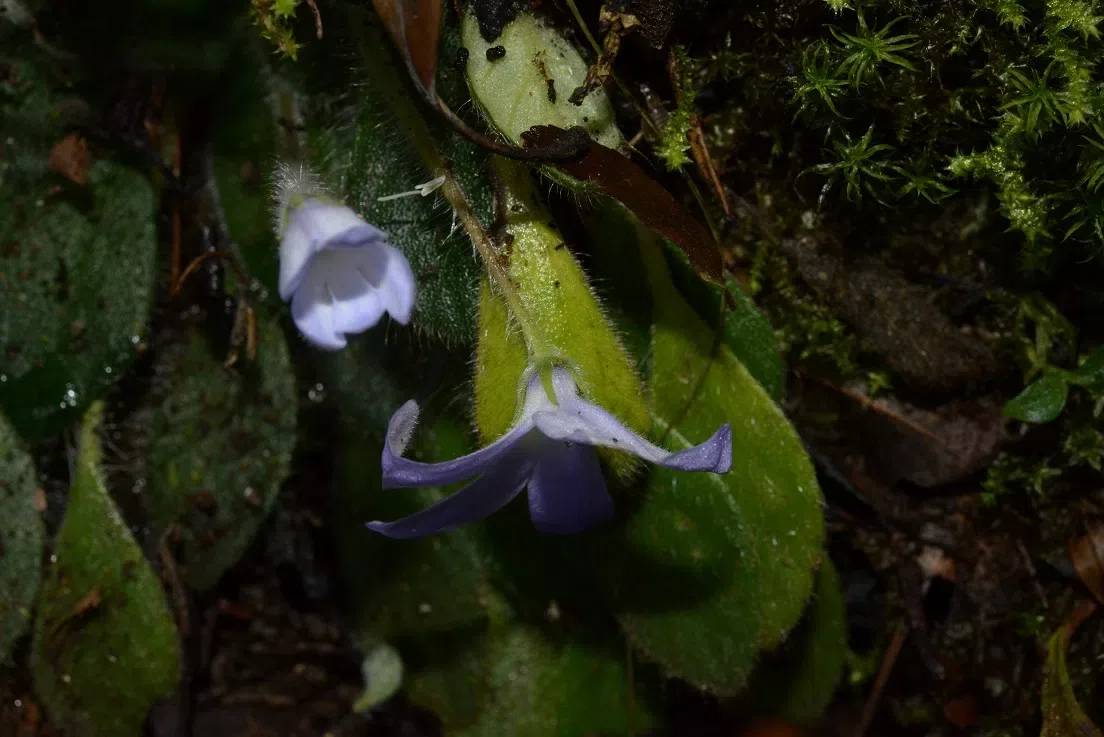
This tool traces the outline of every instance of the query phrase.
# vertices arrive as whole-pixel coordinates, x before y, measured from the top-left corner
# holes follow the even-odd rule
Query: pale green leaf
[[[519,13],[515,20],[505,26],[500,36],[492,42],[483,40],[475,14],[468,12],[462,22],[462,40],[469,53],[467,59],[467,76],[472,95],[494,127],[516,145],[522,145],[521,135],[534,125],[554,125],[565,129],[580,125],[598,142],[610,148],[619,148],[623,139],[617,127],[612,106],[603,89],[594,90],[577,106],[567,99],[586,77],[587,65],[575,47],[552,25],[526,12]],[[498,57],[493,49],[502,48],[505,54]]]
[[[639,431],[647,431],[649,421],[640,381],[625,350],[604,313],[580,265],[538,201],[525,170],[508,163],[500,170],[507,197],[507,231],[511,238],[509,272],[525,308],[550,355],[567,364],[585,396]],[[514,420],[521,377],[529,357],[521,331],[510,317],[504,301],[485,283],[481,295],[475,382],[475,420],[486,442],[503,435]],[[634,463],[624,453],[609,454],[619,472],[628,472]]]
[[[1078,702],[1069,675],[1066,656],[1075,626],[1071,623],[1063,626],[1050,637],[1047,646],[1045,670],[1041,693],[1043,724],[1040,737],[1104,737],[1104,733],[1092,723]]]
[[[138,737],[150,706],[173,691],[179,677],[181,656],[175,626],[159,582],[111,498],[102,477],[99,429],[103,406],[97,402],[87,413],[82,428],[68,508],[56,541],[56,559],[46,573],[35,623],[31,665],[36,691],[51,720],[82,737]]]

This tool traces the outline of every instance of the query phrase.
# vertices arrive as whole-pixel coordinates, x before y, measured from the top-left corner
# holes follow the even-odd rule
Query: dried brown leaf
[[[719,250],[705,227],[692,217],[677,200],[631,160],[618,152],[591,140],[582,157],[558,163],[559,168],[571,176],[594,185],[604,193],[618,200],[632,211],[645,226],[673,243],[686,253],[692,266],[705,278],[718,284],[722,283],[722,264]],[[535,126],[521,136],[528,148],[555,149],[558,142],[563,140],[571,133],[555,126]]]
[[[1086,535],[1078,539],[1069,541],[1068,552],[1074,568],[1081,579],[1099,603],[1104,604],[1104,524],[1094,526]]]
[[[868,411],[862,419],[865,440],[889,482],[905,480],[924,488],[931,488],[954,482],[987,467],[999,450],[1006,421],[997,404],[978,400],[955,402],[930,410],[922,409],[892,398],[868,401]]]
[[[50,169],[79,185],[85,185],[88,181],[88,172],[91,162],[90,156],[86,142],[79,134],[71,133],[54,145],[50,152],[48,163]]]
[[[1000,368],[988,345],[972,335],[965,333],[935,305],[933,290],[910,282],[900,273],[872,259],[850,259],[808,235],[780,240],[781,247],[795,262],[802,279],[826,302],[833,312],[852,326],[870,349],[882,356],[893,372],[911,385],[948,391],[965,383],[990,377]]]
[[[627,10],[637,17],[641,26],[641,33],[654,48],[660,48],[664,45],[684,0],[629,0]],[[624,0],[617,3],[611,3],[625,5]]]
[[[442,12],[442,0],[373,0],[373,4],[414,75],[429,94],[430,99],[435,98],[435,80],[438,58],[438,49]]]

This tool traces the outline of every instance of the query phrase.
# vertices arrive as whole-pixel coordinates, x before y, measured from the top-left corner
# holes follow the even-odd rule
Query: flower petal
[[[676,453],[671,453],[653,444],[626,426],[608,411],[581,398],[575,384],[566,370],[558,367],[553,369],[553,383],[559,405],[556,409],[537,412],[533,416],[534,423],[543,434],[550,438],[624,450],[653,463],[680,470],[709,471],[726,474],[731,465],[731,428],[726,422],[707,442]]]
[[[350,248],[386,240],[386,234],[365,222],[348,207],[326,203],[314,198],[309,198],[298,206],[291,207],[285,230],[281,238],[279,288],[281,298],[285,301],[291,299],[305,275],[313,256],[321,250],[329,248]]]
[[[532,461],[525,449],[515,447],[487,469],[480,477],[463,488],[420,512],[393,522],[374,521],[366,523],[367,528],[393,538],[410,538],[450,531],[493,514],[519,494],[526,484],[532,469]]]
[[[404,325],[408,323],[415,302],[416,286],[412,270],[406,257],[396,248],[387,244],[381,244],[381,248],[386,254],[386,261],[378,286],[384,306],[393,319]]]
[[[337,331],[334,301],[332,296],[325,288],[325,282],[308,280],[294,294],[291,303],[291,311],[294,322],[306,339],[318,347],[333,350],[344,348],[346,344],[345,336]]]
[[[357,250],[326,250],[317,254],[308,268],[308,273],[299,286],[299,290],[316,289],[331,296],[334,304],[334,328],[337,333],[355,334],[377,325],[385,309],[383,296],[370,279],[380,273],[388,256],[379,244],[370,244]],[[321,282],[324,286],[314,287],[315,282]]]
[[[540,532],[550,534],[571,534],[580,532],[613,517],[615,510],[613,502],[607,490],[596,452],[589,446],[545,439],[540,445],[538,457],[528,485],[528,497],[531,520]]]
[[[381,460],[384,488],[412,488],[442,486],[469,478],[486,471],[498,460],[517,446],[533,428],[532,423],[527,421],[521,423],[495,442],[468,455],[440,463],[425,463],[403,458],[402,454],[408,445],[417,421],[418,405],[411,399],[392,415]],[[529,453],[523,444],[517,451]]]

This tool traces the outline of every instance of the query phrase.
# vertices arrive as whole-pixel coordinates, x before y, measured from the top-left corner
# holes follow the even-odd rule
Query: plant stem
[[[486,265],[493,284],[497,287],[526,338],[531,352],[540,354],[544,349],[546,342],[525,307],[503,259],[472,209],[464,191],[455,178],[450,164],[442,155],[415,99],[403,81],[407,75],[405,69],[393,60],[390,39],[373,26],[372,20],[364,15],[363,11],[353,10],[351,14],[354,25],[358,32],[361,53],[375,86],[382,94],[383,99],[376,104],[386,104],[396,117],[433,177],[445,177],[440,190],[455,212],[458,219]]]

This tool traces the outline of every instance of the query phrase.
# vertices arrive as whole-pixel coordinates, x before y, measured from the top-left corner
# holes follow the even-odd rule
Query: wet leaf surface
[[[295,441],[297,394],[287,349],[280,327],[268,317],[260,320],[257,361],[227,369],[222,352],[198,330],[185,335],[181,343],[163,351],[160,372],[171,379],[168,390],[149,411],[149,464],[148,493],[157,534],[167,534],[184,579],[194,588],[208,589],[239,559],[274,506],[288,470]]]
[[[38,480],[33,462],[22,441],[4,417],[0,413],[0,662],[6,661],[14,643],[27,631],[31,621],[31,610],[41,577],[41,558],[44,541],[44,529],[40,512],[36,505],[36,495],[39,491]]]
[[[106,160],[91,166],[89,191],[79,196],[38,199],[44,192],[24,192],[20,198],[0,200],[0,231],[8,236],[0,255],[0,299],[9,307],[0,314],[0,353],[6,356],[0,388],[0,402],[17,428],[26,435],[40,435],[62,426],[94,399],[103,394],[130,365],[141,342],[153,299],[155,242],[153,189],[141,176]]]
[[[65,135],[53,78],[42,71],[49,63],[36,53],[18,59],[8,56],[21,46],[15,42],[0,52],[0,111],[0,158],[5,196],[0,197],[0,302],[6,306],[0,313],[0,404],[19,433],[32,438],[53,432],[75,419],[90,402],[101,396],[128,369],[142,341],[152,303],[156,244],[154,192],[147,179],[111,160],[99,160],[89,168],[81,138]]]
[[[1009,418],[1035,424],[1047,423],[1057,418],[1065,405],[1069,391],[1069,386],[1065,379],[1056,373],[1049,373],[1030,384],[1018,395],[1004,405],[1003,412]]]
[[[103,406],[96,404],[89,410],[82,426],[69,505],[55,543],[56,559],[47,571],[34,628],[31,668],[37,692],[51,719],[76,734],[92,737],[138,737],[150,706],[173,689],[179,677],[181,657],[175,625],[160,584],[114,504],[104,482],[99,434]]]

